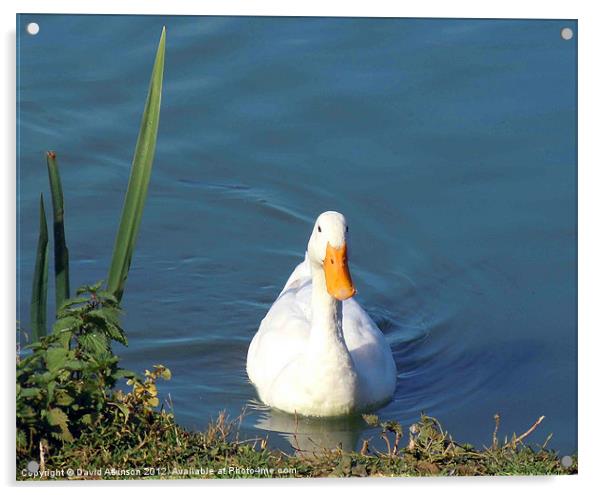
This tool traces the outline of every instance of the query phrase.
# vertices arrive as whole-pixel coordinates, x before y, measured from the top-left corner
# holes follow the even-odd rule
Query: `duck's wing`
[[[367,404],[374,404],[385,400],[392,395],[395,387],[397,372],[391,349],[383,334],[368,314],[355,299],[351,298],[343,302],[343,330],[345,341],[353,360],[357,372],[363,383],[361,389],[364,396],[361,400]]]
[[[297,358],[306,345],[309,336],[310,322],[311,280],[306,258],[292,273],[282,291],[262,321],[259,328],[250,345],[247,357],[247,371],[250,379],[256,386],[261,396],[263,391],[268,390],[274,380],[286,365]]]

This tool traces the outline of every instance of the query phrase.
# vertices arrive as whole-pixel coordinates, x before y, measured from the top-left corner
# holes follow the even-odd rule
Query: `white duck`
[[[352,282],[347,263],[347,226],[345,217],[341,213],[329,211],[321,214],[316,222],[308,244],[304,261],[296,267],[279,296],[263,320],[249,347],[247,358],[247,374],[256,387],[260,398],[267,405],[291,413],[309,416],[338,416],[366,410],[389,400],[394,392],[397,372],[390,348],[383,335],[369,316],[352,297],[356,292]]]

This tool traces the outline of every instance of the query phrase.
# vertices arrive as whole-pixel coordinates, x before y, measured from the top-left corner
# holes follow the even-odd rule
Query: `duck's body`
[[[365,410],[388,400],[392,396],[396,381],[396,369],[390,348],[383,335],[368,315],[351,296],[355,293],[347,268],[346,251],[346,224],[343,216],[335,212],[326,212],[319,217],[313,232],[304,261],[296,267],[279,296],[262,322],[249,348],[247,359],[247,370],[249,377],[256,387],[261,400],[268,405],[287,412],[311,416],[337,416]]]

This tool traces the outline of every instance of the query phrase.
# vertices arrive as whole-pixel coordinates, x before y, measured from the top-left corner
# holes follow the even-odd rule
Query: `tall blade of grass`
[[[30,309],[30,316],[34,342],[38,340],[47,333],[46,323],[47,313],[47,296],[48,274],[48,230],[43,195],[40,195],[39,225],[39,232],[33,280]]]
[[[54,258],[55,282],[55,290],[56,312],[60,308],[65,300],[69,298],[70,291],[69,270],[69,254],[66,244],[64,224],[64,207],[62,186],[55,152],[47,151],[47,164],[52,201],[53,211]]]
[[[142,216],[152,169],[158,130],[164,65],[165,43],[165,26],[162,32],[157,50],[149,88],[131,168],[130,176],[119,227],[115,242],[111,264],[108,277],[108,289],[120,300],[122,296],[134,251],[138,231]]]

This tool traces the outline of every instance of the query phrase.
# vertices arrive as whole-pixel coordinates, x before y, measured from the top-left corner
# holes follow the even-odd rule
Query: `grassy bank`
[[[571,474],[577,473],[577,458],[573,456],[571,467],[564,467],[555,452],[542,448],[537,449],[524,445],[520,435],[500,445],[494,435],[492,446],[480,450],[455,442],[436,419],[424,416],[405,433],[396,422],[379,423],[384,450],[377,450],[369,440],[365,440],[360,452],[348,452],[338,449],[309,452],[297,451],[293,455],[271,449],[265,439],[242,440],[238,435],[238,421],[230,421],[223,413],[202,432],[188,431],[177,424],[172,414],[164,410],[143,413],[143,400],[133,393],[121,395],[119,410],[126,415],[113,416],[115,421],[101,423],[93,430],[82,433],[80,437],[57,447],[17,452],[17,480],[60,479],[111,479],[190,478],[402,476],[530,475]],[[28,464],[34,458],[41,467],[36,474],[28,472]],[[365,417],[373,425],[377,417]]]

